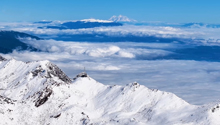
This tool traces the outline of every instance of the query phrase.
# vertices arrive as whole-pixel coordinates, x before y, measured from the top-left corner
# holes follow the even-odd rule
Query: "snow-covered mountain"
[[[113,16],[109,19],[109,21],[118,22],[135,22],[137,21],[133,19],[129,19],[128,17],[122,15],[116,16],[115,15]]]
[[[99,124],[104,125],[109,124],[128,125],[143,125],[147,124],[152,125],[216,125],[220,124],[220,111],[218,103],[209,105],[199,106],[192,105],[186,102],[175,95],[170,93],[148,88],[135,82],[122,86],[116,85],[112,86],[108,85],[104,85],[91,78],[85,73],[78,74],[74,79],[70,79],[64,72],[55,65],[47,61],[25,62],[17,61],[13,59],[8,60],[0,56],[0,118],[1,116],[0,125],[22,125],[26,124],[43,125],[93,125]]]

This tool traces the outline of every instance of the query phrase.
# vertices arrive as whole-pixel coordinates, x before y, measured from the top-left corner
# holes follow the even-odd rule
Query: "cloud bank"
[[[220,90],[218,90],[220,78],[220,62],[213,62],[182,60],[157,60],[139,59],[137,55],[153,57],[154,56],[162,56],[171,54],[171,52],[162,49],[177,48],[176,44],[158,43],[151,43],[153,44],[127,42],[123,43],[102,43],[80,42],[67,42],[51,40],[44,40],[36,41],[28,39],[22,39],[27,43],[41,50],[41,52],[17,51],[12,51],[14,53],[2,55],[8,58],[13,58],[24,61],[43,60],[49,60],[56,64],[72,78],[78,73],[83,71],[84,67],[90,76],[105,84],[127,84],[136,81],[151,88],[155,88],[175,93],[182,98],[193,104],[204,104],[219,99]]]
[[[171,58],[168,60],[164,57],[176,54],[173,50],[183,49],[189,47],[200,46],[199,42],[206,46],[211,46],[215,45],[219,46],[220,38],[219,36],[220,28],[207,27],[203,26],[189,27],[161,26],[143,26],[127,25],[116,27],[103,27],[80,29],[68,29],[64,30],[52,29],[47,29],[37,28],[48,24],[21,23],[23,24],[15,23],[17,24],[0,24],[1,29],[14,30],[48,38],[55,38],[60,35],[95,34],[103,34],[109,36],[110,38],[114,36],[122,36],[126,37],[131,36],[136,36],[140,37],[149,36],[154,36],[164,38],[179,38],[187,39],[184,44],[173,41],[166,43],[155,42],[151,43],[147,41],[139,42],[128,41],[122,42],[93,42],[89,41],[83,42],[65,41],[67,42],[48,39],[44,40],[20,39],[24,42],[42,51],[40,52],[18,51],[14,51],[10,54],[3,54],[7,58],[13,58],[24,61],[43,60],[48,60],[56,64],[72,78],[86,67],[86,70],[90,76],[103,83],[108,84],[126,84],[136,81],[151,88],[155,88],[175,93],[182,98],[193,104],[204,104],[219,99],[220,92],[218,89],[220,86],[220,63],[207,60],[203,61],[196,61],[185,58],[188,60],[174,60]],[[187,51],[183,51],[182,54]]]
[[[195,39],[200,39],[202,42],[207,43],[211,42],[218,43],[220,42],[219,31],[220,33],[220,28],[216,28],[203,26],[198,26],[182,27],[173,25],[173,26],[160,26],[140,25],[142,26],[136,25],[128,25],[126,24],[122,26],[104,27],[89,28],[73,29],[67,29],[63,30],[46,28],[40,28],[38,27],[43,27],[48,25],[48,24],[26,23],[2,23],[0,26],[2,30],[13,30],[28,33],[33,35],[42,36],[48,36],[51,38],[55,38],[56,36],[63,35],[69,35],[90,34],[100,34],[110,36],[129,36],[129,35],[141,37],[148,36],[152,36],[164,38],[174,38]],[[64,23],[60,21],[55,21],[54,20],[53,25],[58,25],[62,23]]]
[[[154,44],[147,44],[143,46],[143,43],[135,43],[131,42],[121,43],[98,43],[78,42],[66,42],[51,40],[42,40],[28,39],[24,38],[26,39],[19,39],[21,40],[25,43],[34,47],[42,51],[46,52],[55,53],[53,52],[60,53],[69,53],[70,55],[83,56],[97,57],[101,57],[130,58],[134,58],[139,55],[151,57],[164,56],[171,54],[172,52],[167,51],[159,49],[157,49],[163,47],[167,48],[172,47],[172,44],[158,44],[160,43]],[[136,47],[134,49],[133,43]],[[150,48],[143,48],[144,46]]]

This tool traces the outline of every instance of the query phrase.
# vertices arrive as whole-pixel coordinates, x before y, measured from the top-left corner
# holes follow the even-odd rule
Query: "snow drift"
[[[0,118],[1,116],[0,124],[5,125],[29,124],[40,125],[52,125],[57,124],[61,125],[76,124],[82,125],[109,124],[113,125],[118,124],[122,125],[127,124],[135,125],[148,124],[152,125],[156,124],[183,125],[189,124],[196,125],[216,125],[220,123],[220,116],[219,103],[200,106],[192,105],[181,99],[174,94],[153,89],[148,88],[135,82],[125,85],[127,86],[109,85],[104,85],[91,78],[88,74],[84,73],[78,74],[74,79],[70,79],[64,72],[55,65],[47,61],[23,62],[12,59],[8,60],[0,56]]]

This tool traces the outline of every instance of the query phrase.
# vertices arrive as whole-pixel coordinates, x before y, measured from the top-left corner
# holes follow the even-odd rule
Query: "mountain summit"
[[[128,17],[122,15],[116,16],[115,15],[113,16],[109,19],[109,21],[120,22],[135,22],[137,21],[133,19],[129,19]]]

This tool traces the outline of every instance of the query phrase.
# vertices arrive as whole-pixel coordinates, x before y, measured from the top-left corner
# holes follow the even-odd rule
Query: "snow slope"
[[[117,124],[122,125],[147,125],[145,124],[154,125],[218,125],[220,122],[220,118],[219,103],[200,106],[191,105],[186,102],[175,95],[171,93],[150,89],[135,82],[123,86],[113,85],[115,86],[104,85],[94,80],[85,73],[82,73],[71,79],[67,76],[55,65],[47,61],[25,62],[17,61],[13,59],[7,60],[2,57],[0,59],[0,125],[23,125],[27,124],[42,125],[69,125],[67,124],[76,125],[113,125]]]

